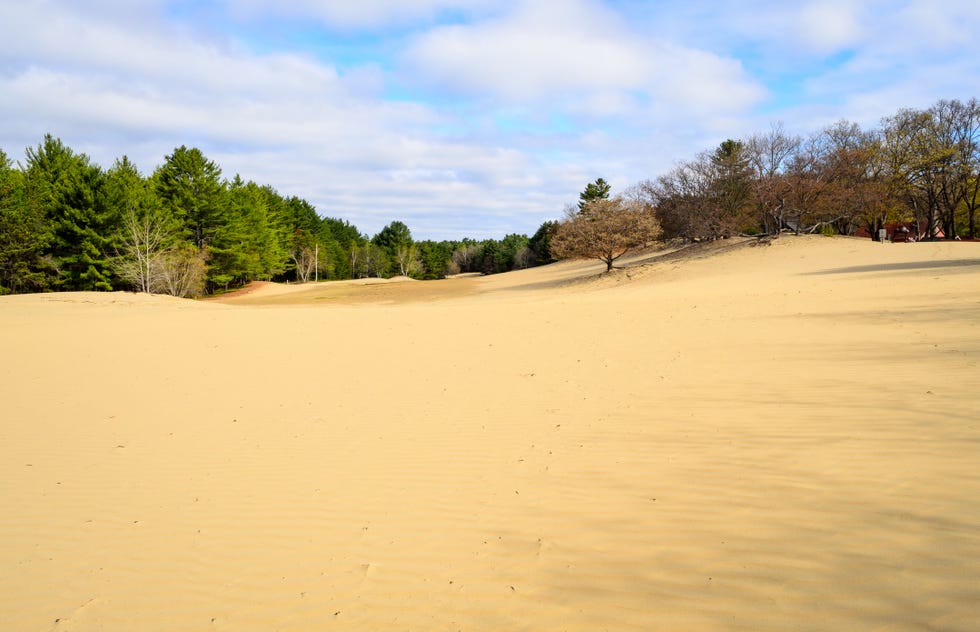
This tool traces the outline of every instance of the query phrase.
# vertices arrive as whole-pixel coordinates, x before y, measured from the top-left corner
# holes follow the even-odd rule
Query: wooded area
[[[980,103],[942,100],[926,110],[902,109],[872,130],[844,120],[804,138],[787,133],[781,124],[743,140],[728,140],[658,177],[637,184],[607,205],[611,187],[601,178],[588,185],[563,222],[546,221],[533,236],[510,234],[499,240],[415,241],[405,223],[395,220],[370,239],[346,220],[321,216],[311,203],[239,177],[224,179],[221,168],[196,148],[178,147],[147,177],[125,156],[106,170],[50,135],[26,151],[25,162],[16,164],[0,149],[0,293],[64,290],[132,290],[194,297],[259,280],[300,281],[401,275],[431,280],[462,272],[494,273],[551,262],[554,255],[599,257],[610,267],[623,250],[647,243],[656,236],[666,239],[711,240],[740,234],[777,235],[783,231],[852,235],[861,229],[873,236],[887,223],[911,224],[920,238],[976,238],[976,212],[980,202]],[[597,240],[602,226],[602,247],[583,246]],[[577,246],[567,238],[575,227]],[[553,254],[550,242],[557,237],[559,246]]]
[[[150,176],[143,176],[126,156],[106,171],[50,134],[37,146],[26,149],[26,163],[17,165],[0,149],[0,293],[20,292],[122,289],[194,297],[260,280],[299,281],[402,275],[431,280],[460,272],[495,273],[540,262],[541,236],[509,235],[500,240],[414,241],[407,225],[394,220],[371,239],[345,220],[321,216],[310,202],[240,178],[223,179],[221,168],[195,148],[177,147]]]
[[[717,239],[741,233],[778,235],[781,231],[851,235],[861,230],[876,238],[878,229],[889,223],[911,223],[922,238],[976,238],[976,212],[980,202],[980,105],[975,98],[966,102],[942,100],[926,110],[904,109],[882,121],[880,127],[864,130],[854,123],[842,120],[805,138],[788,134],[781,124],[743,141],[729,140],[678,165],[666,175],[637,185],[631,194],[654,209],[667,237],[680,237],[692,240]]]

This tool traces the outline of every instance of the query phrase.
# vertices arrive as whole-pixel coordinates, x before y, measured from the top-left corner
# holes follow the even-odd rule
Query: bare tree
[[[168,252],[167,245],[173,240],[173,234],[169,229],[167,221],[160,214],[149,212],[144,213],[140,216],[134,209],[130,209],[123,218],[122,252],[115,262],[116,271],[121,277],[133,284],[137,291],[148,293],[160,291],[162,287],[160,278],[162,263]]]
[[[358,276],[358,267],[360,252],[361,248],[357,242],[352,240],[349,245],[350,273],[351,278],[354,278]]]
[[[174,244],[175,236],[166,215],[149,210],[140,214],[131,208],[123,218],[123,251],[116,261],[117,272],[133,284],[137,291],[149,293],[161,293],[183,298],[196,298],[203,295],[206,281],[206,254],[190,244]]]
[[[403,244],[396,247],[396,261],[399,267],[399,274],[402,276],[410,276],[422,270],[422,262],[415,244]]]
[[[787,135],[781,123],[772,126],[767,133],[754,135],[750,137],[746,145],[750,163],[754,173],[754,197],[759,209],[762,228],[765,233],[771,235],[778,235],[785,223],[786,201],[789,191],[785,174],[789,162],[802,142],[800,137]]]
[[[956,216],[958,208],[975,196],[977,168],[976,160],[980,135],[980,107],[974,98],[965,104],[957,100],[940,100],[929,110],[932,120],[931,130],[933,142],[938,149],[934,166],[936,193],[943,232],[948,239],[957,235]]]
[[[966,222],[967,236],[972,239],[977,237],[976,213],[980,206],[980,102],[974,97],[964,105],[961,123],[962,152],[966,166],[966,184],[963,189],[962,206],[967,215]]]
[[[472,272],[479,257],[482,251],[482,247],[477,244],[462,244],[453,251],[451,257],[452,261],[458,268],[460,272]]]
[[[784,219],[787,226],[797,234],[803,233],[816,224],[810,224],[826,206],[824,203],[829,189],[832,172],[828,167],[826,137],[821,133],[815,133],[802,142],[798,150],[789,161],[786,177],[787,191]]]
[[[946,163],[951,157],[948,151],[937,142],[932,115],[928,112],[906,108],[899,111],[895,116],[885,119],[883,132],[888,155],[890,172],[895,186],[901,191],[907,208],[913,213],[918,224],[925,227],[925,237],[935,237],[939,233],[941,218],[940,200],[941,182]]]
[[[162,289],[168,294],[179,297],[194,298],[203,295],[206,276],[206,264],[204,252],[188,244],[167,250],[160,260],[160,274],[159,279]]]
[[[712,164],[708,155],[702,152],[697,159],[681,163],[668,173],[658,178],[657,182],[648,186],[651,199],[655,201],[656,215],[667,237],[680,237],[692,241],[719,238],[713,217],[717,215],[717,208],[713,203],[713,190],[714,176]]]
[[[842,120],[822,132],[825,148],[822,162],[826,176],[827,186],[820,205],[821,212],[811,231],[831,225],[841,234],[851,234],[858,224],[864,224],[874,236],[892,214],[893,206],[886,180],[883,176],[886,167],[883,157],[881,134],[876,131],[864,131],[857,124]]]
[[[360,278],[374,277],[381,278],[385,275],[388,267],[388,262],[384,250],[368,240],[360,247],[358,257],[358,266],[356,276]]]
[[[533,251],[528,246],[524,246],[515,252],[513,269],[526,269],[531,265],[534,257]]]
[[[291,258],[295,265],[296,276],[298,281],[305,283],[309,281],[315,270],[317,263],[317,257],[314,248],[307,246],[300,246],[292,253]]]
[[[637,203],[629,203],[620,197],[612,199],[596,199],[585,205],[580,212],[571,214],[557,226],[551,245],[552,254],[560,258],[597,258],[606,263],[608,272],[612,269],[615,261],[633,249],[648,245],[661,234],[660,226],[650,207]]]

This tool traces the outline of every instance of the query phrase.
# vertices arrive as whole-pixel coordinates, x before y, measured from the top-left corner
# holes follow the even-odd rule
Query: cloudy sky
[[[871,127],[903,107],[928,107],[939,99],[980,97],[980,15],[973,0],[850,0],[813,2],[664,0],[24,0],[0,3],[0,147],[15,161],[49,132],[104,167],[126,154],[148,175],[179,145],[197,146],[225,171],[309,200],[325,215],[347,219],[371,235],[393,219],[407,222],[416,238],[500,237],[511,232],[532,234],[543,220],[558,218],[588,182],[602,176],[618,190],[659,174],[728,138],[743,138],[781,121],[789,131],[806,134],[843,118]]]

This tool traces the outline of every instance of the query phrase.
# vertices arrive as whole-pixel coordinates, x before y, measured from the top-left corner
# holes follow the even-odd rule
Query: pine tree
[[[221,180],[221,170],[217,164],[207,159],[199,149],[182,146],[176,149],[154,173],[157,192],[164,206],[181,222],[185,234],[189,241],[202,250],[210,246],[219,228],[225,221],[225,188]]]
[[[267,279],[285,270],[285,253],[277,236],[275,226],[270,222],[265,193],[253,182],[244,183],[238,175],[227,188],[226,205],[223,213],[218,219],[208,250],[210,257],[208,278],[216,286],[227,286],[233,282],[244,283],[258,279]]]
[[[40,291],[47,288],[53,269],[43,257],[45,249],[52,237],[50,228],[39,204],[33,202],[28,195],[25,180],[21,172],[13,168],[6,154],[0,149],[0,293]]]
[[[588,184],[585,189],[580,195],[579,210],[584,210],[587,205],[596,200],[605,199],[609,198],[611,186],[601,177],[593,182]]]
[[[53,230],[49,250],[53,264],[58,271],[57,288],[67,290],[111,290],[113,273],[111,257],[115,248],[113,238],[118,220],[102,203],[100,193],[104,176],[102,170],[85,155],[76,153],[48,133],[39,147],[27,149],[27,173],[28,191],[33,201],[40,205]]]
[[[402,275],[408,274],[408,261],[414,262],[417,257],[409,256],[411,247],[414,243],[408,226],[402,222],[396,220],[387,225],[372,238],[371,242],[383,251],[386,259],[393,266],[393,270],[386,270],[381,274],[386,274],[392,272]]]

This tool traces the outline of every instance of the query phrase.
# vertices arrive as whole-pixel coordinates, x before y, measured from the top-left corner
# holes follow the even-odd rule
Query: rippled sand
[[[980,609],[980,243],[880,244],[850,239],[782,238],[769,247],[726,247],[713,256],[667,256],[598,278],[602,263],[568,263],[487,278],[260,287],[213,303],[116,293],[0,297],[0,630],[73,630],[976,630]]]

